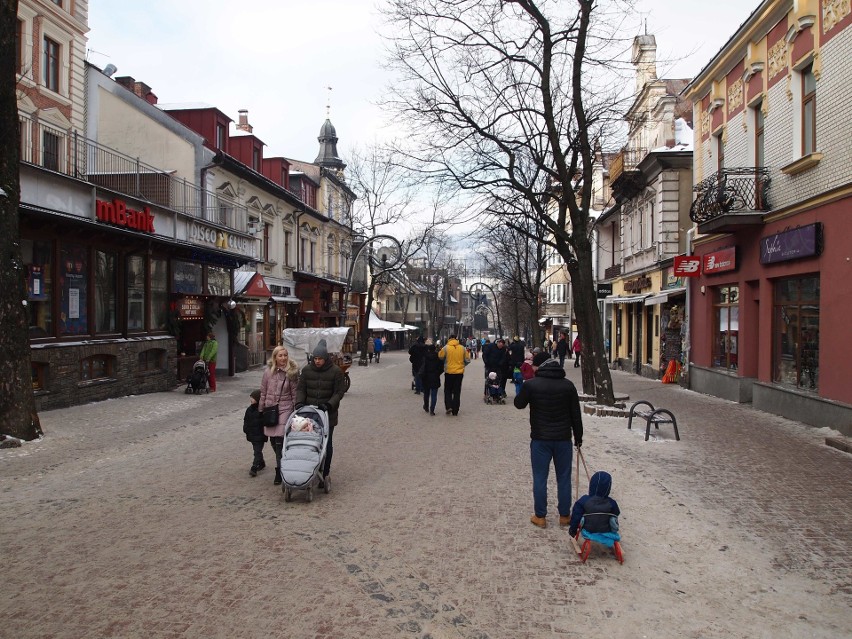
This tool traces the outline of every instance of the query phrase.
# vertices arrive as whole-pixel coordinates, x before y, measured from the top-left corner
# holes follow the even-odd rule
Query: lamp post
[[[366,248],[370,247],[371,254],[368,260],[368,272],[373,262],[373,252],[381,252],[381,268],[378,277],[397,267],[402,260],[403,256],[402,244],[393,236],[382,234],[376,234],[364,240],[352,258],[347,279],[344,298],[344,303],[348,305],[352,280],[358,259]],[[371,294],[374,281],[369,281],[368,286],[368,299],[365,321],[368,329],[372,298]],[[359,359],[359,366],[368,366],[367,345],[363,342]]]
[[[483,304],[481,305],[493,311],[496,310],[496,314],[498,334],[498,338],[502,336],[502,329],[499,312],[499,306],[497,297],[492,287],[482,282],[475,282],[469,286],[469,291],[472,296],[474,296],[477,301],[484,296],[483,288],[487,289],[491,294],[494,301],[494,308],[493,310]]]

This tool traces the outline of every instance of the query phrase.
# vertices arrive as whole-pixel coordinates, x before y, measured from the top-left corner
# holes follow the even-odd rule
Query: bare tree
[[[490,276],[499,280],[501,284],[498,292],[502,313],[507,327],[512,326],[514,335],[524,335],[535,345],[542,341],[538,319],[540,315],[540,293],[547,279],[547,245],[538,240],[547,232],[542,224],[530,216],[518,216],[512,225],[500,224],[500,220],[513,213],[505,210],[505,201],[493,202],[489,209],[499,223],[483,225],[478,234],[480,246],[491,247],[483,252],[482,256]],[[519,231],[516,226],[524,227],[524,232]]]
[[[20,242],[18,209],[20,197],[19,162],[20,140],[19,136],[16,82],[16,33],[18,0],[1,0],[0,5],[0,110],[0,181],[0,258],[4,267],[0,269],[0,414],[2,433],[26,440],[32,440],[41,435],[32,387],[31,358],[28,333],[27,287]]]
[[[600,3],[596,0],[390,0],[385,12],[392,30],[390,64],[400,75],[387,105],[398,121],[409,123],[407,161],[432,179],[453,183],[458,189],[477,193],[488,203],[502,199],[516,204],[504,222],[525,234],[525,225],[517,224],[518,217],[531,217],[547,231],[541,240],[553,246],[564,259],[573,285],[574,307],[587,354],[583,361],[584,391],[595,394],[599,403],[614,403],[612,383],[604,351],[602,329],[596,300],[589,226],[594,149],[605,135],[621,126],[621,101],[625,85],[617,75],[608,74],[610,62],[622,53],[611,48],[622,47],[617,21],[630,15],[631,0]]]

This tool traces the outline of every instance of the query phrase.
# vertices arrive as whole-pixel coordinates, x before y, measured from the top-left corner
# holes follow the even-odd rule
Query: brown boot
[[[542,528],[547,528],[547,522],[545,517],[539,517],[534,514],[530,519],[531,523],[536,526]]]
[[[561,527],[565,527],[570,525],[570,516],[560,516],[559,519],[559,524]]]

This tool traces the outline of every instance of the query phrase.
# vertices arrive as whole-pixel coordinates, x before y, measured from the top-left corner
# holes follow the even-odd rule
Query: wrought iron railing
[[[241,232],[247,232],[247,207],[200,188],[193,183],[176,177],[169,172],[149,165],[75,133],[69,133],[25,116],[20,116],[21,144],[20,161],[73,177],[145,201]]]
[[[604,279],[608,280],[620,276],[622,271],[622,264],[616,264],[605,269],[604,275]]]
[[[697,223],[707,222],[719,216],[731,213],[765,211],[769,210],[768,193],[770,180],[769,169],[765,167],[739,167],[722,169],[695,185],[693,189],[697,194],[690,208],[690,218]]]

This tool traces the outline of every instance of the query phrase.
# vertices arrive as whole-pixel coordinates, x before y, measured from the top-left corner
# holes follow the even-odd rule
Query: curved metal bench
[[[670,410],[661,408],[655,408],[651,402],[644,400],[635,401],[631,406],[628,421],[628,429],[632,428],[633,416],[640,417],[646,420],[646,428],[645,441],[649,440],[651,425],[653,424],[655,429],[659,429],[659,424],[671,423],[673,425],[676,441],[680,440],[679,433],[675,416]],[[646,405],[647,408],[641,407]]]

